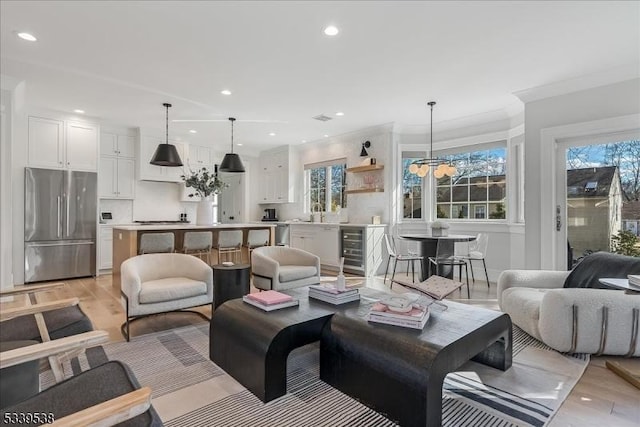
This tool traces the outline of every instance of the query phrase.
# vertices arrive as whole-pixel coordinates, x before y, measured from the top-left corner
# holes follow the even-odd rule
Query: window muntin
[[[441,157],[452,162],[457,167],[457,174],[450,178],[446,176],[436,181],[436,218],[487,220],[487,219],[506,219],[506,148],[500,147],[486,150],[455,154]]]

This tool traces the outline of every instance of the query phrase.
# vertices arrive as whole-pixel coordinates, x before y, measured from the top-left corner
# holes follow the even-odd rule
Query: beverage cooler
[[[341,227],[340,230],[341,256],[344,257],[344,270],[356,273],[363,273],[365,268],[365,236],[364,238],[365,228]]]

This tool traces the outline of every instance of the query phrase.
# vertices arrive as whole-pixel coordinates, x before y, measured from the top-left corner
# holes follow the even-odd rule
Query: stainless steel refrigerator
[[[34,168],[25,168],[25,283],[95,275],[96,269],[97,179],[97,174],[92,172],[65,171]]]

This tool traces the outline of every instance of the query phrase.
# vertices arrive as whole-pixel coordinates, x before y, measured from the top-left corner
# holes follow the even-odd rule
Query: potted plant
[[[210,196],[219,194],[229,185],[218,178],[217,164],[213,173],[204,167],[194,172],[190,170],[188,174],[181,176],[187,188],[193,189],[193,192],[187,196],[192,197],[199,196],[201,199],[198,205],[196,223],[199,225],[209,225],[213,223],[213,202]]]
[[[435,221],[431,223],[432,235],[432,236],[437,237],[447,236],[448,234],[449,224],[441,221]]]

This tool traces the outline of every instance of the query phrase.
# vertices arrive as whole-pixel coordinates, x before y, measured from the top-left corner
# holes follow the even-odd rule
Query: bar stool
[[[207,259],[207,264],[211,264],[210,256],[212,247],[213,235],[211,231],[201,231],[197,232],[187,231],[184,235],[183,250],[185,254],[189,254],[197,256],[201,259],[204,254]]]
[[[237,262],[237,257],[239,254],[241,259],[241,251],[243,239],[243,230],[223,230],[218,232],[218,239],[217,243],[214,247],[218,254],[218,263],[222,263],[222,254],[227,255],[232,254],[234,262]]]
[[[140,240],[139,254],[160,253],[170,253],[174,252],[175,238],[174,233],[143,233]]]
[[[263,229],[252,229],[248,231],[247,242],[244,246],[247,250],[249,258],[249,262],[251,262],[251,254],[254,248],[270,245],[269,244],[270,233],[269,230]]]

